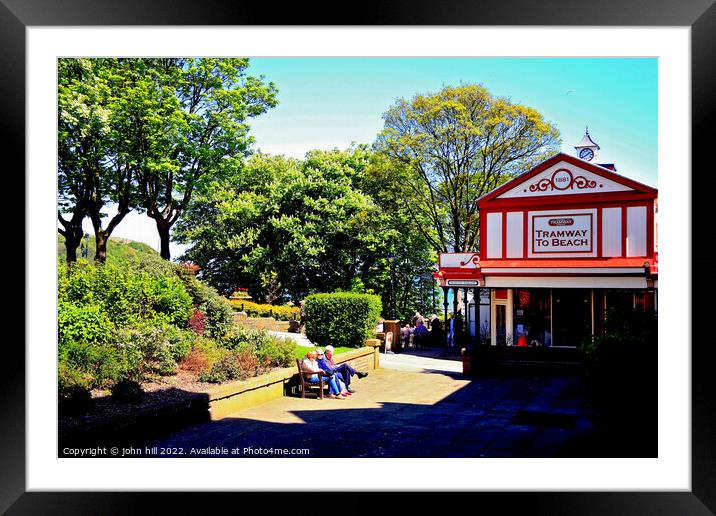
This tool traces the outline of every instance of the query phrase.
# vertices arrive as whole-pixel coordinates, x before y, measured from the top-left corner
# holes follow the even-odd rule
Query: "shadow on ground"
[[[326,400],[300,400],[308,409],[295,408],[283,412],[291,421],[270,421],[266,418],[234,417],[198,425],[164,439],[142,443],[151,449],[181,449],[184,457],[228,456],[251,457],[421,457],[635,457],[656,456],[656,427],[640,428],[631,421],[628,428],[611,427],[608,431],[601,427],[600,418],[585,401],[584,385],[581,376],[552,376],[507,375],[468,379],[457,373],[441,371],[428,371],[420,374],[441,375],[465,381],[465,385],[435,403],[377,401],[369,407],[349,407],[348,401]],[[308,454],[292,455],[294,449],[308,449]],[[153,451],[144,456],[162,456]]]

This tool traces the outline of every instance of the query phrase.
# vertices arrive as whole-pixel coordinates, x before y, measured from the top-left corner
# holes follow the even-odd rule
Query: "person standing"
[[[299,333],[300,333],[304,330],[305,326],[306,319],[305,310],[305,300],[301,300],[299,303],[299,318],[300,324]]]
[[[443,343],[444,337],[442,329],[442,324],[439,318],[435,313],[431,317],[431,322],[430,329],[431,339],[430,339],[433,346],[440,347]]]

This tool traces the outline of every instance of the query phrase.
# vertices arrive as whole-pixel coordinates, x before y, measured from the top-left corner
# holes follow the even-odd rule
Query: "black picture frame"
[[[699,289],[691,289],[692,321],[678,321],[684,328],[683,342],[668,343],[688,349],[691,328],[692,384],[692,490],[688,492],[661,492],[471,493],[469,501],[454,500],[464,494],[450,493],[450,506],[479,507],[491,502],[499,504],[499,511],[535,514],[682,514],[699,515],[716,513],[716,376],[713,372],[715,343],[707,340],[704,321],[709,321],[709,303],[705,298],[713,283],[709,266],[714,264],[702,239],[714,234],[707,211],[714,180],[709,129],[714,125],[716,81],[713,65],[716,60],[716,7],[711,0],[650,1],[622,0],[536,2],[528,0],[473,1],[463,0],[433,1],[419,0],[387,2],[372,0],[357,5],[348,16],[340,16],[338,3],[290,3],[286,5],[217,0],[204,0],[199,4],[185,0],[0,0],[0,106],[3,156],[16,159],[14,170],[25,170],[25,29],[32,26],[139,25],[463,25],[691,26],[692,76],[692,177],[685,171],[667,171],[680,174],[692,184],[692,274],[698,278]],[[243,508],[266,503],[265,493],[142,493],[25,492],[25,350],[7,337],[0,386],[2,414],[0,432],[0,510],[9,514],[120,514],[152,512],[155,501],[161,504],[162,512],[187,513],[222,507],[239,499]],[[345,493],[342,500],[348,508],[366,506],[359,493]],[[412,493],[411,503],[425,505],[425,493]],[[26,193],[22,174],[14,174],[18,190]],[[29,237],[24,234],[13,240],[15,246]],[[15,268],[27,261],[15,259]],[[23,265],[25,276],[33,272]]]

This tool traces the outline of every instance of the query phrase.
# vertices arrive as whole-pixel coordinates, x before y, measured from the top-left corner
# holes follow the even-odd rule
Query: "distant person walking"
[[[305,327],[306,318],[305,309],[305,300],[301,300],[299,303],[299,312],[300,328],[299,333],[303,331]]]

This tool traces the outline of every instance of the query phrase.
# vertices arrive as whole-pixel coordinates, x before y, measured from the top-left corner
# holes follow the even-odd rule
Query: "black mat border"
[[[285,6],[222,0],[204,0],[200,3],[183,0],[0,0],[0,112],[4,168],[18,183],[16,191],[25,191],[24,176],[17,171],[24,171],[25,97],[25,28],[29,26],[101,25],[441,25],[462,26],[485,25],[520,25],[691,26],[692,39],[692,177],[685,171],[663,171],[680,175],[692,185],[692,273],[697,276],[699,289],[691,289],[692,321],[678,321],[685,329],[684,341],[672,344],[686,347],[690,343],[686,332],[692,327],[692,487],[691,493],[655,492],[569,493],[444,493],[437,497],[427,493],[410,493],[402,503],[426,508],[434,501],[444,507],[489,507],[502,513],[527,512],[532,515],[677,514],[713,514],[716,508],[716,362],[713,350],[716,344],[704,330],[711,315],[713,278],[709,274],[715,261],[709,254],[708,238],[713,234],[710,193],[716,186],[716,171],[710,154],[714,146],[711,131],[716,121],[714,99],[716,88],[716,9],[712,0],[651,1],[624,0],[535,2],[530,0],[474,1],[372,1],[346,5],[335,2],[293,3]],[[6,338],[0,388],[0,510],[12,514],[119,514],[156,512],[197,513],[241,502],[241,508],[277,506],[274,493],[268,503],[265,493],[133,493],[25,492],[25,359],[22,347]],[[339,496],[346,513],[373,511],[384,496],[346,493]],[[23,225],[13,229],[19,233],[11,240],[18,249],[26,237]],[[27,276],[25,252],[21,261],[14,252],[15,269],[22,268]],[[24,306],[17,295],[13,299],[15,306]]]

